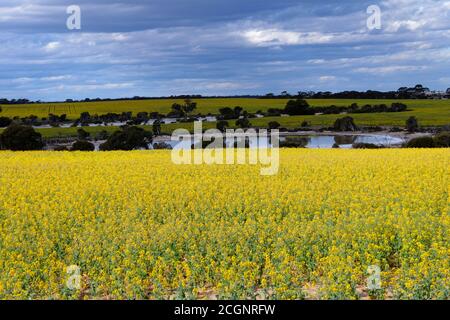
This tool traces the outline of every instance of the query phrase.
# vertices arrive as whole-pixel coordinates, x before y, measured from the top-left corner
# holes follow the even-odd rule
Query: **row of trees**
[[[183,104],[174,103],[171,108],[172,110],[169,114],[165,115],[161,114],[158,112],[138,112],[134,118],[132,112],[122,112],[121,114],[115,113],[109,113],[101,115],[92,115],[88,112],[83,112],[78,120],[74,122],[74,126],[82,125],[86,125],[90,123],[94,123],[98,124],[102,123],[125,122],[129,125],[138,125],[143,124],[153,119],[161,123],[161,119],[166,116],[170,118],[172,117],[188,119],[189,115],[196,109],[197,103],[192,101],[189,99],[185,99]]]
[[[133,126],[125,126],[110,135],[106,135],[105,137],[106,141],[98,147],[100,151],[112,151],[117,150],[128,151],[138,149],[148,149],[148,145],[152,143],[153,139],[153,134],[151,132],[139,127]],[[71,151],[94,151],[96,146],[87,140],[90,134],[83,129],[78,129],[78,139],[72,146]]]
[[[159,135],[161,130],[160,124],[155,123],[152,131],[148,131],[142,128],[134,126],[124,126],[110,135],[105,131],[98,132],[94,139],[98,140],[107,140],[98,147],[101,151],[124,150],[147,149],[149,144],[151,144],[155,135]],[[0,135],[0,148],[16,151],[35,150],[40,150],[44,148],[44,142],[40,133],[35,131],[32,126],[27,126],[12,124],[3,131]],[[77,132],[77,141],[72,145],[71,150],[94,151],[95,145],[88,141],[90,138],[90,133],[81,128]],[[346,116],[347,117],[337,119],[334,124],[332,130],[346,132],[355,131],[359,130],[352,117]],[[414,117],[409,117],[406,122],[406,130],[411,133],[420,131],[419,121]],[[251,123],[247,117],[243,117],[236,120],[235,125],[241,128],[251,128]],[[221,120],[216,123],[216,128],[223,132],[230,127],[229,122],[225,120]],[[433,140],[433,145],[438,146],[446,146],[445,142],[448,137],[448,134],[437,141]],[[431,146],[430,140],[426,141],[426,138],[420,138],[416,145],[420,146]],[[271,121],[268,125],[269,129],[278,129],[282,126],[276,121]],[[307,127],[310,123],[304,122],[301,127]],[[67,150],[67,148],[63,148],[60,150]]]
[[[443,132],[433,137],[419,137],[411,140],[404,146],[407,148],[450,148],[450,132]]]
[[[430,93],[430,89],[420,84],[418,84],[413,87],[402,87],[395,91],[385,91],[387,92],[370,90],[364,91],[355,91],[355,90],[339,92],[334,93],[329,91],[321,91],[317,92],[311,91],[300,91],[295,94],[291,94],[286,91],[284,91],[277,95],[272,93],[266,94],[263,98],[269,99],[278,98],[282,98],[284,99],[289,98],[312,99],[425,99],[434,95]],[[450,96],[450,90],[447,90],[446,95]]]
[[[268,109],[266,116],[278,116],[285,114],[293,116],[304,115],[313,115],[317,113],[329,114],[352,113],[400,112],[407,111],[407,105],[400,103],[392,103],[390,107],[384,104],[359,106],[355,103],[349,106],[337,106],[333,105],[325,107],[311,107],[306,100],[300,98],[295,100],[289,100],[284,109],[278,109],[272,108]],[[161,119],[166,116],[156,112],[138,112],[135,117],[131,112],[113,113],[109,113],[101,115],[92,115],[88,112],[82,112],[77,120],[73,122],[72,126],[75,127],[80,125],[86,126],[92,123],[97,124],[106,124],[116,122],[126,123],[128,125],[137,125],[144,124],[153,119],[160,123]],[[48,118],[43,118],[41,120],[36,116],[32,115],[27,117],[10,119],[6,117],[0,117],[0,127],[8,127],[13,121],[24,125],[37,126],[44,124],[49,124],[56,127],[68,121],[66,114],[60,115],[49,114]],[[172,110],[166,117],[182,118],[183,122],[196,121],[189,115],[197,108],[197,104],[189,99],[185,99],[184,104],[173,103]],[[219,120],[237,120],[241,118],[251,118],[256,116],[254,114],[250,114],[241,107],[238,106],[233,108],[227,107],[219,109],[220,115],[216,118]],[[241,121],[245,124],[246,120]],[[256,113],[263,113],[259,111]]]
[[[313,115],[317,113],[329,114],[352,113],[370,113],[393,112],[400,112],[407,111],[407,106],[402,103],[392,103],[390,107],[384,104],[376,105],[369,105],[359,106],[356,102],[349,106],[336,106],[334,105],[322,107],[311,107],[307,101],[303,99],[297,99],[295,100],[289,100],[286,105],[284,109],[276,109],[272,108],[268,110],[267,115],[270,116],[278,116],[282,114],[287,114],[292,116],[301,115]]]
[[[398,99],[398,92],[396,91],[380,92],[382,91],[367,90],[369,91],[346,91],[334,93],[330,91],[321,91],[317,92],[311,91],[300,91],[295,94],[290,94],[286,91],[281,92],[278,96],[272,93],[266,94],[263,98],[267,99],[280,98],[284,99],[289,98],[312,99]]]
[[[41,134],[37,132],[30,126],[26,126],[13,124],[4,130],[0,135],[0,145],[1,149],[16,151],[43,150],[45,144]],[[149,144],[153,142],[153,133],[144,129],[133,126],[125,126],[111,134],[104,143],[100,145],[100,150],[105,151],[122,150],[147,149]],[[81,129],[78,132],[78,140],[72,146],[71,150],[94,151],[95,145],[88,141],[89,133]]]
[[[132,112],[112,113],[108,113],[100,115],[96,114],[92,115],[88,112],[82,112],[79,118],[73,122],[72,126],[75,127],[80,125],[85,126],[92,123],[97,124],[118,122],[122,122],[128,125],[137,125],[145,123],[152,119],[160,122],[165,115],[163,115],[157,112],[138,112],[134,117]],[[13,119],[6,117],[0,117],[0,127],[6,127],[15,122],[22,125],[37,126],[47,124],[56,127],[68,121],[66,114],[58,115],[51,114],[47,117],[40,118],[34,115],[32,115],[25,117],[14,117]],[[191,113],[196,109],[197,104],[189,99],[185,99],[183,104],[176,103],[172,105],[172,111],[167,116],[187,119],[190,113]],[[0,113],[2,110],[0,105],[0,107]]]
[[[402,103],[393,103],[389,106],[385,104],[371,105],[367,104],[363,106],[359,106],[356,102],[349,106],[336,106],[334,105],[326,107],[314,107],[314,110],[318,113],[329,114],[352,113],[382,113],[387,112],[385,113],[396,112],[404,112],[408,110],[406,105]]]

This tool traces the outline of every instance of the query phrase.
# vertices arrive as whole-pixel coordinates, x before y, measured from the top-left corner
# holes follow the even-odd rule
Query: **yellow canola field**
[[[58,153],[54,152],[0,153],[0,299],[211,299],[215,298],[322,299],[394,298],[399,299],[450,299],[450,215],[449,208],[450,150],[428,150],[282,150],[279,175],[262,177],[258,166],[246,165],[173,165],[168,151],[147,151],[100,153]],[[367,281],[375,275],[366,273],[369,266],[380,266],[380,289],[368,290]]]

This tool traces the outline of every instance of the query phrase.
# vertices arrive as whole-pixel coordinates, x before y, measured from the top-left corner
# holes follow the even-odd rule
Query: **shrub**
[[[303,99],[299,99],[295,100],[292,100],[288,101],[284,110],[285,113],[289,115],[312,115],[315,113],[313,109],[311,109],[307,101]]]
[[[279,123],[276,121],[272,121],[268,123],[269,130],[270,129],[279,129],[281,127],[280,123]]]
[[[280,148],[306,148],[309,142],[309,138],[305,137],[287,137],[286,140],[282,141],[280,141]]]
[[[94,151],[95,149],[95,145],[87,141],[82,140],[78,140],[72,145],[71,150],[72,151]]]
[[[244,129],[245,128],[249,128],[251,125],[250,121],[246,118],[241,118],[243,119],[238,119],[236,122],[236,126],[237,126]]]
[[[164,142],[160,142],[158,143],[154,143],[153,145],[153,149],[156,150],[168,150],[172,149],[172,146],[169,144]]]
[[[122,130],[114,132],[108,139],[107,141],[100,146],[100,150],[104,151],[121,150],[130,150],[142,148],[144,149],[148,149],[148,144],[152,142],[153,138],[152,133],[141,128],[137,127],[124,127]]]
[[[136,118],[136,122],[140,124],[143,123],[147,122],[150,118],[149,117],[148,112],[139,112],[138,114],[137,112]]]
[[[388,111],[389,112],[402,112],[407,111],[407,106],[405,104],[401,103],[393,103],[392,102],[391,107]]]
[[[62,151],[69,151],[69,149],[65,146],[55,146],[53,149],[53,151],[61,152]]]
[[[174,103],[172,106],[172,112],[170,112],[174,115],[176,115],[179,117],[183,117],[187,118],[189,114],[195,110],[197,106],[197,103],[191,101],[190,99],[186,98],[183,105],[177,104],[179,103]]]
[[[192,123],[198,121],[198,119],[194,117],[186,117],[184,118],[179,120],[179,122],[184,123]]]
[[[95,135],[95,140],[107,140],[109,136],[109,133],[105,130],[103,130],[99,132]]]
[[[413,116],[411,116],[411,117],[407,119],[406,124],[406,128],[408,132],[412,133],[418,131],[419,127],[419,124],[417,118]]]
[[[384,128],[379,126],[369,126],[361,128],[362,131],[367,132],[379,132],[384,131]]]
[[[450,146],[450,132],[442,132],[434,137],[434,140],[436,147],[441,148],[449,148]]]
[[[216,127],[219,131],[224,132],[226,131],[227,127],[229,127],[229,123],[227,121],[221,120],[216,123]]]
[[[406,148],[433,148],[436,146],[435,143],[434,139],[431,137],[419,137],[411,140],[406,144]]]
[[[241,115],[243,112],[243,108],[239,106],[237,106],[233,109],[229,107],[226,107],[219,109],[220,115],[220,119],[227,120],[238,119]]]
[[[79,140],[86,140],[90,135],[90,133],[81,128],[77,130],[77,135]]]
[[[79,119],[81,123],[88,123],[91,119],[91,114],[90,116],[89,112],[82,112],[80,115],[80,119]]]
[[[0,117],[0,127],[7,127],[12,123],[12,119],[11,119],[7,117]]]
[[[4,131],[0,136],[0,140],[2,148],[15,151],[38,150],[42,149],[44,145],[41,134],[37,132],[30,126],[25,126],[13,124],[8,127]]]
[[[311,123],[307,121],[303,121],[301,124],[302,129],[303,128],[310,127],[311,125]]]
[[[152,131],[154,136],[159,136],[161,133],[161,121],[158,119],[156,119],[153,124],[152,127]]]
[[[343,117],[345,118],[340,118],[335,121],[334,125],[334,129],[337,131],[356,131],[359,129],[358,128],[354,122],[354,119],[351,117]]]
[[[375,144],[367,143],[354,143],[352,146],[352,148],[357,149],[378,149],[383,147]]]
[[[266,116],[272,117],[276,117],[281,116],[281,115],[283,112],[283,110],[274,108],[269,108],[267,111]]]
[[[397,127],[393,127],[388,131],[393,132],[402,132],[405,131],[401,128]]]
[[[229,107],[219,108],[219,113],[224,116],[229,116],[234,115],[234,112],[232,108]]]

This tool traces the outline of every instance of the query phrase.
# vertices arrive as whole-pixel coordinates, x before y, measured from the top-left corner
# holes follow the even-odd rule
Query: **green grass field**
[[[255,119],[251,119],[252,126],[259,127],[268,127],[268,123],[271,121],[278,121],[284,128],[293,129],[299,128],[301,123],[305,120],[310,121],[314,126],[318,125],[323,126],[332,126],[334,119],[338,117],[337,115],[333,116],[306,116],[284,117],[273,117]],[[55,128],[37,129],[45,138],[56,137],[76,137],[78,128],[74,128]],[[193,133],[194,126],[193,123],[176,123],[174,124],[170,124],[162,125],[162,130],[163,134],[171,134],[176,129],[185,129]],[[92,136],[101,131],[104,130],[111,133],[119,129],[117,127],[109,126],[102,126],[100,127],[83,127],[83,129],[91,133]],[[372,125],[372,119],[366,119],[363,117],[357,117],[360,115],[356,115],[356,123],[360,125]],[[216,127],[216,122],[203,122],[203,129],[210,129]],[[404,127],[405,120],[399,119],[396,125]],[[236,128],[234,121],[228,121],[231,128]],[[139,126],[149,130],[153,128],[150,126]],[[0,129],[1,132],[4,129]]]
[[[32,114],[41,117],[45,117],[50,113],[59,115],[63,114],[67,114],[68,118],[73,119],[78,118],[81,112],[88,112],[92,114],[105,114],[109,112],[119,113],[129,111],[135,114],[139,112],[157,112],[165,114],[171,111],[172,104],[177,103],[183,103],[183,100],[177,99],[159,99],[155,100],[129,100],[119,101],[97,102],[63,103],[36,104],[22,105],[3,105],[3,115],[8,117],[19,116],[23,117]],[[283,108],[288,100],[278,99],[272,99],[268,100],[262,99],[239,99],[235,98],[225,99],[195,99],[198,105],[197,112],[204,114],[213,113],[217,114],[220,108],[240,106],[250,112],[263,111],[269,108]]]
[[[401,102],[406,104],[411,111],[398,113],[351,114],[358,125],[403,126],[408,117],[415,116],[419,119],[419,123],[424,126],[441,126],[450,124],[450,100],[362,100],[340,99],[315,99],[307,101],[313,106],[327,106],[332,105],[347,106],[353,103],[363,104],[390,104],[394,102]],[[25,105],[2,105],[3,111],[0,115],[11,117],[17,116],[24,117],[32,114],[41,117],[46,117],[50,113],[60,115],[66,113],[69,119],[77,119],[81,112],[88,112],[92,114],[104,114],[110,112],[121,113],[129,110],[135,114],[142,111],[151,112],[158,112],[166,114],[171,110],[171,105],[176,102],[181,104],[183,100],[167,99],[159,100],[138,100],[80,103],[33,104]],[[217,114],[220,108],[240,106],[251,113],[261,110],[266,111],[270,108],[284,108],[288,99],[221,98],[216,99],[194,99],[198,104],[196,113],[209,114],[207,113]],[[298,128],[303,121],[308,121],[315,126],[331,126],[337,118],[343,115],[319,115],[313,116],[279,117],[251,119],[251,125],[258,127],[266,127],[270,121],[277,121],[285,128]],[[50,128],[52,129],[38,129],[46,137],[76,135],[77,128]],[[177,128],[185,128],[192,131],[193,124],[179,124],[162,125],[162,130],[168,134]],[[85,129],[93,133],[103,130],[113,131],[118,129],[114,127],[93,127]],[[215,127],[215,123],[203,123],[206,129]],[[230,126],[234,127],[234,121],[229,121]]]
[[[50,113],[59,115],[63,114],[67,114],[70,119],[78,118],[81,112],[88,112],[92,114],[104,114],[110,112],[120,113],[126,111],[130,111],[134,113],[146,111],[147,112],[159,112],[165,114],[170,112],[173,102],[182,103],[182,100],[168,99],[161,99],[159,100],[135,100],[100,102],[94,102],[42,104],[16,105],[2,105],[3,111],[1,115],[11,117],[17,116],[24,117],[32,114],[41,117],[46,117]],[[369,104],[385,104],[389,105],[393,102],[401,102],[407,104],[409,108],[413,110],[412,114],[417,116],[427,123],[438,122],[443,125],[450,121],[450,100],[362,100],[340,99],[315,99],[307,101],[313,106],[327,106],[331,105],[346,106],[356,102],[360,105]],[[222,98],[216,99],[194,99],[198,104],[197,112],[204,114],[212,113],[217,115],[219,108],[228,107],[242,106],[247,112],[266,111],[270,108],[284,108],[287,99]],[[381,124],[397,124],[395,117],[390,114],[385,116],[378,114],[367,115],[368,119],[373,118]],[[403,119],[402,115],[394,115],[401,118]]]

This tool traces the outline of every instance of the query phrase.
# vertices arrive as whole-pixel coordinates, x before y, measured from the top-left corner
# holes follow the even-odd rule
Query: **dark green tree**
[[[109,136],[108,132],[105,130],[103,130],[99,132],[95,135],[95,140],[107,140]]]
[[[95,149],[95,145],[87,141],[82,140],[78,140],[72,145],[71,150],[72,151],[94,151]]]
[[[281,127],[280,123],[279,123],[276,121],[272,121],[268,123],[269,130],[270,129],[279,129]]]
[[[236,126],[237,126],[243,129],[248,128],[252,127],[251,126],[251,124],[249,120],[247,119],[249,118],[243,117],[245,118],[238,119],[236,122]]]
[[[161,133],[161,122],[158,118],[157,120],[155,120],[152,126],[153,135],[155,136],[159,136]]]
[[[216,128],[222,132],[225,132],[228,127],[229,127],[229,123],[227,121],[221,120],[216,123]]]
[[[435,148],[436,146],[435,142],[432,137],[419,137],[411,140],[406,144],[406,148]]]
[[[334,129],[337,131],[344,131],[342,132],[349,131],[356,131],[359,129],[358,128],[355,123],[353,118],[347,116],[347,117],[336,119],[335,123],[334,124]]]
[[[289,115],[310,115],[314,114],[314,110],[310,108],[310,107],[307,101],[303,99],[295,99],[297,100],[292,100],[288,101],[284,110],[285,113]]]
[[[89,122],[91,119],[91,114],[90,116],[89,112],[82,112],[80,115],[80,122],[85,123]]]
[[[449,148],[450,146],[450,132],[444,132],[440,133],[434,137],[435,145],[440,148]]]
[[[0,136],[0,142],[3,150],[4,149],[16,151],[37,150],[41,150],[44,146],[41,134],[37,132],[30,126],[26,126],[18,125],[14,124],[5,129]]]
[[[413,116],[412,116],[408,118],[406,122],[406,128],[408,132],[413,133],[419,130],[419,124],[417,118]]]
[[[137,114],[136,119],[136,123],[139,124],[145,123],[150,119],[148,113],[149,112],[140,112],[138,113]]]
[[[86,140],[90,135],[90,133],[85,130],[81,128],[77,130],[77,134],[78,140]]]
[[[185,99],[183,105],[177,104],[179,103],[174,103],[172,106],[172,110],[180,115],[186,119],[190,113],[194,111],[196,109],[197,105],[198,104],[194,102],[189,99]]]
[[[100,146],[100,150],[104,151],[121,150],[148,149],[148,145],[152,142],[153,138],[152,133],[143,129],[143,128],[133,126],[131,127],[124,127],[120,130],[115,132],[109,137],[107,141]]]
[[[185,112],[186,116],[192,112],[197,108],[197,103],[192,101],[189,99],[185,99],[184,103],[183,108]]]
[[[3,128],[9,126],[12,122],[12,120],[10,118],[6,117],[0,117],[0,127]]]
[[[306,121],[304,121],[301,123],[301,127],[304,128],[306,128],[311,126],[310,122]]]
[[[240,117],[243,111],[243,108],[239,106],[236,106],[233,110],[235,117],[238,118]]]

